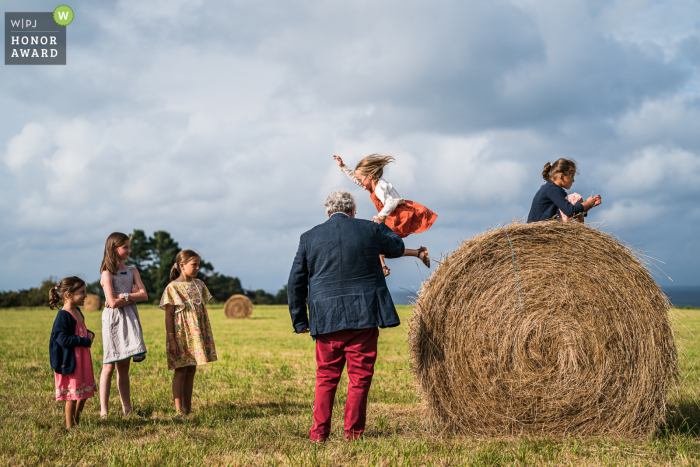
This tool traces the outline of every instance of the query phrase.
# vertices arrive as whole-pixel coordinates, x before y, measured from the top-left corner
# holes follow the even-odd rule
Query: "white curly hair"
[[[342,212],[350,215],[356,208],[356,203],[355,196],[349,191],[345,189],[340,190],[334,190],[329,194],[324,203],[327,215],[329,216],[337,212]]]

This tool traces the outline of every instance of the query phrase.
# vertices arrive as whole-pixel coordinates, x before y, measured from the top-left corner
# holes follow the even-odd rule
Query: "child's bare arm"
[[[129,295],[129,302],[145,302],[148,298],[147,292],[143,283],[141,279],[138,271],[135,267],[131,267],[133,273],[134,279],[134,284],[132,287],[132,291]],[[119,298],[124,298],[123,294],[119,294]]]
[[[105,294],[105,303],[106,307],[111,308],[120,308],[128,305],[131,303],[119,298],[115,292],[113,287],[112,278],[112,274],[108,271],[103,271],[102,274],[101,282],[103,286]]]
[[[178,351],[177,343],[175,338],[174,325],[174,315],[175,307],[171,304],[167,304],[165,308],[165,322],[167,335],[168,347],[168,353],[174,356],[177,355]]]

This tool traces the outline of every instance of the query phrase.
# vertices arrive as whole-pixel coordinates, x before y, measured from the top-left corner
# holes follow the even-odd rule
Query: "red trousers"
[[[345,439],[355,439],[364,433],[366,419],[367,399],[373,375],[377,352],[378,329],[375,327],[356,332],[346,330],[317,335],[316,349],[317,374],[314,407],[314,424],[310,431],[309,438],[313,440],[324,440],[330,435],[332,412],[336,390],[346,361],[349,382],[344,421]]]

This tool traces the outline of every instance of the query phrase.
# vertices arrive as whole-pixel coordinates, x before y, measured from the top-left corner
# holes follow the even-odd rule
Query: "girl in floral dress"
[[[57,307],[60,300],[64,302],[63,308],[58,311],[51,333],[49,347],[51,365],[54,371],[56,399],[66,401],[65,410],[66,427],[70,429],[79,423],[81,413],[87,399],[93,397],[96,389],[90,350],[95,335],[86,328],[84,317],[78,306],[82,306],[86,297],[86,283],[78,277],[69,277],[62,280],[49,291],[49,306],[52,310]]]
[[[204,282],[196,278],[199,271],[201,258],[195,251],[187,249],[178,253],[170,274],[170,283],[165,290],[159,306],[166,311],[165,321],[167,336],[167,356],[168,368],[174,370],[172,389],[176,412],[188,414],[191,410],[193,386],[197,366],[218,360],[215,345],[206,307],[206,303],[212,298]]]
[[[438,217],[434,212],[419,203],[401,198],[393,185],[382,178],[384,167],[394,161],[394,157],[377,154],[373,154],[362,159],[353,170],[346,166],[339,156],[333,155],[334,159],[343,172],[356,184],[370,192],[370,197],[378,211],[378,215],[373,217],[373,222],[384,223],[401,238],[428,230]],[[417,249],[410,249],[406,248],[403,256],[413,256],[419,258],[426,267],[430,267],[430,256],[426,247],[421,246]],[[380,255],[380,260],[385,277],[389,275],[390,271],[385,262],[384,257]]]

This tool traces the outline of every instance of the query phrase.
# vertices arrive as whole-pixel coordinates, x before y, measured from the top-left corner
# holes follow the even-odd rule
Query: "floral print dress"
[[[169,369],[205,364],[217,360],[217,356],[211,327],[206,307],[206,303],[211,299],[211,295],[204,283],[198,279],[194,279],[190,282],[171,282],[164,291],[159,307],[165,310],[167,304],[175,306],[174,321],[174,331],[179,353],[174,356],[167,352],[168,345],[166,339],[166,352]]]

